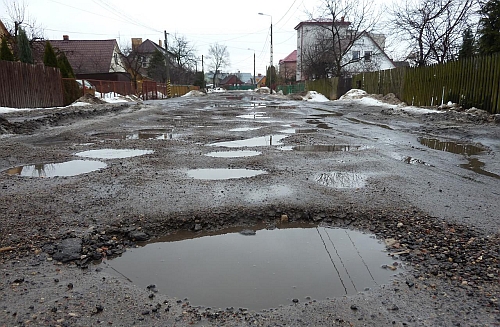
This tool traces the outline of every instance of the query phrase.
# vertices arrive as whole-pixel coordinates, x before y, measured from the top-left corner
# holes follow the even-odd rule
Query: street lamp
[[[273,28],[272,20],[272,16],[264,13],[258,13],[259,15],[268,16],[269,16],[271,20],[270,31],[270,64],[269,83],[272,94],[272,74],[273,68],[272,70],[273,64],[273,37],[272,26]]]
[[[253,55],[253,73],[252,84],[256,84],[255,73],[255,50],[250,48],[247,49],[249,50],[253,50],[254,54]]]

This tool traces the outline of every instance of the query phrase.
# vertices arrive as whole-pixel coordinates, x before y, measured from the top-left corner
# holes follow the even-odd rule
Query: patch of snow
[[[340,100],[359,99],[360,99],[368,95],[364,90],[356,89],[352,89],[338,99]]]
[[[211,88],[207,89],[207,93],[222,93],[227,91],[225,89],[220,87],[215,87],[217,88]]]
[[[196,90],[192,90],[190,91],[181,97],[198,97],[205,96],[207,95],[203,92]]]
[[[137,100],[133,100],[130,96],[124,96],[114,92],[111,92],[102,94],[96,91],[95,96],[109,103],[117,103],[132,102]]]
[[[270,90],[269,87],[262,87],[255,89],[256,94],[257,93],[264,94],[270,94]]]
[[[75,107],[86,106],[90,105],[90,103],[82,102],[75,102],[70,105],[68,106]]]
[[[4,107],[0,107],[0,114],[3,113],[8,113],[12,112],[25,111],[33,110],[36,108],[14,108]]]
[[[329,102],[330,100],[323,95],[315,91],[308,91],[306,95],[303,97],[304,101],[319,102]]]

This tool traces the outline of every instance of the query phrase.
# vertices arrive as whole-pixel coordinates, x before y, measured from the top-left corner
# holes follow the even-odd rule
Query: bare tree
[[[184,36],[179,36],[181,35],[174,34],[172,44],[168,46],[168,51],[172,54],[178,67],[188,70],[192,70],[195,68],[196,58],[196,53],[195,49]]]
[[[229,65],[230,61],[229,60],[229,53],[226,46],[216,43],[209,46],[209,68],[214,71],[213,80],[213,84],[215,87],[215,82],[219,73],[221,69]]]
[[[393,30],[397,32],[401,39],[409,43],[409,53],[408,57],[414,61],[415,65],[420,66],[432,63],[442,63],[456,58],[462,41],[462,34],[467,27],[471,17],[477,10],[477,0],[405,0],[403,1],[394,2],[389,12],[391,16],[391,26]]]
[[[142,73],[146,71],[143,65],[146,61],[146,57],[135,49],[130,46],[125,46],[121,52],[121,62],[125,66],[121,68],[123,68],[129,73],[132,81],[137,88],[137,82]]]
[[[13,35],[15,39],[19,33],[19,29],[22,27],[31,43],[38,40],[43,40],[43,28],[37,24],[35,19],[29,16],[28,11],[28,7],[24,0],[3,0],[4,6],[7,8],[7,12],[9,16],[9,21],[6,22],[7,27],[12,36]]]
[[[308,14],[311,18],[310,22],[314,23],[313,40],[302,49],[301,56],[302,65],[301,69],[309,76],[323,77],[330,76],[339,76],[347,72],[346,67],[354,63],[363,60],[362,56],[356,57],[352,56],[351,51],[355,45],[359,43],[366,34],[374,31],[377,22],[378,16],[375,12],[373,1],[367,0],[322,0],[319,10],[319,18],[314,18],[312,14]]]

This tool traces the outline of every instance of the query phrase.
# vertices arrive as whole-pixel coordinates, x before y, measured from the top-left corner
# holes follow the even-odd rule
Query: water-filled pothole
[[[316,125],[317,128],[326,129],[331,129],[333,128],[326,123],[322,122],[318,120],[306,120],[306,123]]]
[[[262,127],[242,127],[240,128],[236,128],[228,130],[231,132],[244,132],[248,131],[257,130],[261,128]]]
[[[251,113],[242,115],[238,115],[237,118],[252,119],[266,119],[271,117],[265,116],[266,113],[264,112],[253,112],[255,113]]]
[[[261,154],[262,153],[258,151],[242,150],[239,150],[235,151],[225,151],[211,152],[206,154],[206,156],[212,157],[225,158],[230,158],[247,157],[256,156]]]
[[[319,130],[316,129],[306,128],[291,128],[287,129],[280,131],[280,133],[293,134],[304,134],[315,133]]]
[[[294,145],[293,150],[297,151],[312,152],[336,152],[340,151],[343,152],[359,150],[363,149],[365,147],[361,146],[357,145],[358,146],[350,145],[298,145],[300,146],[295,146]]]
[[[330,172],[328,173],[322,173],[315,176],[315,180],[320,184],[326,186],[336,188],[361,188],[365,186],[367,177],[366,175],[360,173],[346,172]]]
[[[381,127],[382,128],[390,130],[394,130],[390,126],[383,124],[374,123],[361,120],[354,118],[346,118],[350,121],[356,123],[368,125]]]
[[[179,138],[179,135],[174,133],[170,133],[166,130],[160,129],[145,129],[133,132],[123,132],[105,133],[101,133],[93,134],[93,138],[94,137],[105,140],[158,140],[175,139]]]
[[[289,135],[285,135],[278,134],[276,135],[271,135],[259,137],[256,137],[248,139],[231,141],[221,142],[210,144],[208,146],[227,147],[251,147],[264,146],[283,145],[282,140]]]
[[[263,170],[239,169],[234,169],[217,168],[213,169],[195,169],[186,171],[189,176],[195,179],[208,180],[221,180],[232,179],[247,178],[257,176],[262,174],[266,174],[267,172]]]
[[[153,153],[155,151],[151,150],[125,149],[100,149],[98,150],[91,150],[75,153],[76,156],[92,158],[107,159],[116,159],[133,157],[140,156]]]
[[[99,161],[85,160],[72,160],[67,162],[57,163],[48,163],[28,165],[12,168],[6,171],[8,175],[17,175],[27,177],[66,177],[89,173],[107,167],[105,163]]]
[[[125,276],[144,289],[148,287],[177,298],[187,298],[191,304],[216,308],[244,308],[252,310],[261,310],[299,301],[318,300],[349,295],[388,283],[400,269],[401,264],[384,253],[385,246],[373,236],[353,230],[293,224],[282,224],[280,229],[267,230],[261,225],[239,234],[232,229],[218,235],[185,233],[170,236],[144,246],[127,251],[120,257],[107,262],[114,272]]]
[[[452,153],[457,154],[461,154],[469,156],[472,155],[476,155],[485,150],[477,146],[469,144],[464,144],[456,142],[448,141],[441,141],[437,139],[429,138],[418,138],[419,142],[423,145],[429,148],[433,149]]]
[[[485,164],[476,158],[469,158],[468,161],[470,161],[466,164],[461,164],[460,167],[470,170],[478,174],[484,175],[485,176],[492,177],[498,179],[500,179],[500,175],[484,170],[483,168]]]

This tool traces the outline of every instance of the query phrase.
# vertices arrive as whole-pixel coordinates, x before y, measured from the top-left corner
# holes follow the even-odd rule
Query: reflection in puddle
[[[210,152],[205,155],[211,157],[228,158],[247,157],[256,156],[261,154],[262,153],[258,151],[240,150],[238,151],[230,151]]]
[[[282,140],[288,136],[284,135],[276,134],[278,135],[271,135],[260,137],[256,137],[248,139],[231,141],[221,142],[210,144],[207,146],[230,147],[249,147],[264,146],[283,145]]]
[[[331,152],[344,151],[344,152],[356,150],[360,150],[364,147],[362,146],[344,145],[302,145],[298,146],[293,146],[293,150],[297,151],[312,152]]]
[[[330,172],[326,173],[318,174],[315,179],[319,184],[330,187],[337,188],[361,188],[365,186],[367,177],[363,174],[348,172]]]
[[[222,168],[220,169],[195,169],[187,171],[188,176],[196,179],[207,180],[221,180],[232,179],[245,178],[252,177],[267,173],[266,171],[262,170],[238,169],[226,169]]]
[[[263,116],[267,113],[263,112],[257,112],[248,114],[240,115],[236,116],[239,118],[250,119],[264,119],[271,118],[267,116]]]
[[[108,165],[100,161],[82,160],[73,160],[68,162],[58,163],[52,163],[29,165],[12,168],[6,171],[8,175],[16,175],[28,177],[39,177],[74,176],[91,172],[104,168]]]
[[[242,132],[256,130],[260,129],[262,127],[243,127],[241,128],[236,128],[228,130],[231,132]]]
[[[75,153],[76,156],[92,158],[107,159],[113,159],[126,158],[140,156],[153,153],[153,150],[146,150],[124,149],[101,149],[99,150],[91,150]]]
[[[399,270],[400,262],[395,262],[383,252],[386,247],[371,235],[352,230],[293,224],[281,225],[289,228],[267,230],[262,226],[255,226],[249,230],[256,231],[255,235],[243,235],[232,229],[220,235],[183,233],[164,238],[157,242],[127,251],[121,257],[107,261],[110,273],[119,273],[131,279],[133,283],[144,289],[153,283],[158,291],[173,297],[188,298],[191,304],[217,308],[245,308],[257,311],[291,303],[293,299],[304,301],[310,298],[322,300],[332,297],[351,295],[379,285],[389,283],[395,273],[392,269]],[[391,269],[382,269],[381,265],[389,265]]]
[[[466,156],[475,155],[480,153],[484,150],[482,148],[469,144],[463,144],[455,142],[441,141],[437,139],[427,138],[418,138],[419,142],[423,145],[428,147],[432,149],[458,154],[468,155]]]
[[[385,129],[392,130],[393,130],[392,128],[387,125],[374,123],[369,122],[360,120],[355,118],[347,118],[348,120],[352,122],[357,123],[374,126],[377,126]]]
[[[134,132],[126,132],[104,133],[100,133],[92,135],[97,138],[107,140],[151,140],[155,139],[158,140],[175,139],[179,138],[180,134],[169,133],[165,130],[157,129],[147,129]]]
[[[494,173],[489,172],[483,169],[485,165],[484,163],[479,160],[475,158],[468,158],[469,162],[466,164],[461,164],[460,167],[467,169],[479,174],[486,176],[493,177],[493,178],[500,179],[500,175],[498,175]]]
[[[280,133],[293,134],[304,134],[313,133],[317,132],[317,129],[297,128],[299,129],[291,128],[289,129],[285,129],[287,130],[280,131]]]

